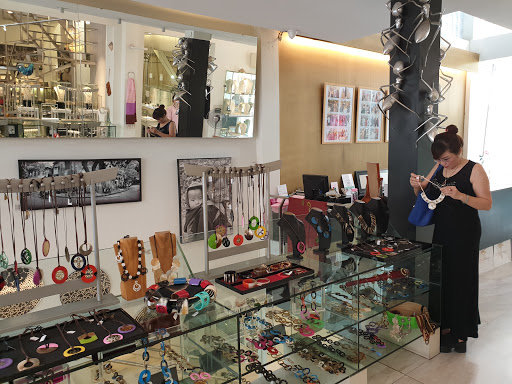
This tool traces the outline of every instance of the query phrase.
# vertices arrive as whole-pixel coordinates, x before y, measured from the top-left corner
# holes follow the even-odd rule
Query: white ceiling
[[[226,20],[271,29],[280,30],[297,29],[300,35],[340,43],[377,33],[389,24],[389,13],[385,6],[386,1],[380,0],[263,0],[187,0],[135,0],[143,3]],[[442,5],[446,13],[461,11],[508,28],[512,28],[512,0],[445,0]]]

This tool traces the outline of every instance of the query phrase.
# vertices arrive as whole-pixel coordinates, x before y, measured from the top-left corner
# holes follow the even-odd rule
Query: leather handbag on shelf
[[[427,308],[418,303],[412,302],[405,302],[394,307],[389,311],[387,313],[389,323],[392,324],[392,319],[396,317],[399,324],[402,323],[402,319],[410,319],[411,328],[419,328],[422,334],[425,344],[429,344],[430,335],[434,334],[437,327],[437,325],[430,320],[430,316]]]
[[[422,197],[420,192],[417,197],[416,202],[407,220],[412,224],[416,226],[427,226],[433,224],[433,220],[434,210],[429,209],[428,204]],[[434,178],[437,173],[442,167],[440,164],[433,175],[431,179]]]

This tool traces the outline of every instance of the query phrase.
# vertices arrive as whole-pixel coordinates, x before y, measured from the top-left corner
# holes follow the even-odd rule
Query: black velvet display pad
[[[219,277],[215,279],[215,282],[239,294],[243,295],[257,291],[262,289],[273,288],[281,286],[288,283],[290,281],[314,274],[315,272],[313,269],[293,263],[292,262],[290,267],[271,272],[261,276],[255,277],[253,279],[269,278],[272,281],[269,283],[251,288],[240,289],[244,280],[239,278],[233,284],[225,283],[223,277]],[[306,272],[299,274],[291,274],[293,275],[277,278],[276,278],[279,273],[286,271],[292,270],[298,268],[305,270]],[[242,271],[243,272],[251,272],[253,269]]]
[[[45,372],[54,367],[74,361],[85,357],[92,356],[93,360],[97,359],[97,353],[104,352],[110,358],[127,353],[123,348],[116,355],[115,350],[134,343],[148,335],[133,318],[122,309],[111,310],[108,315],[114,315],[113,319],[104,320],[103,326],[112,333],[118,333],[122,335],[123,339],[107,345],[102,341],[109,333],[95,322],[90,323],[83,320],[77,321],[84,331],[79,328],[74,321],[66,325],[63,332],[71,346],[84,346],[86,351],[66,358],[62,353],[70,347],[63,339],[56,326],[45,328],[40,332],[34,333],[35,337],[40,337],[44,334],[48,335],[43,343],[31,341],[29,331],[20,338],[24,349],[30,358],[37,358],[41,362],[38,367],[19,372],[17,366],[21,361],[25,360],[25,356],[21,350],[19,336],[7,338],[7,344],[16,350],[0,353],[0,358],[11,358],[14,362],[8,367],[0,370],[0,382],[7,382],[43,371]],[[98,338],[95,342],[81,345],[77,338],[85,332],[94,332]],[[58,349],[50,353],[40,354],[35,351],[38,347],[48,343],[55,343],[59,345]],[[117,330],[122,324],[114,320],[118,320],[126,324],[132,324],[136,326],[135,330],[129,333],[122,334]],[[68,334],[67,331],[76,331],[72,334]]]
[[[392,241],[382,242],[378,246],[375,240],[358,245],[347,245],[342,247],[344,253],[347,253],[375,260],[384,261],[393,258],[397,258],[415,250],[425,250],[431,248],[432,245],[428,243],[418,242],[412,242],[409,244],[400,244],[398,241],[401,239],[395,239]],[[393,246],[393,251],[386,251],[385,248],[389,248],[390,243],[393,243],[397,242],[397,246]],[[376,251],[380,254],[371,254],[376,253]]]

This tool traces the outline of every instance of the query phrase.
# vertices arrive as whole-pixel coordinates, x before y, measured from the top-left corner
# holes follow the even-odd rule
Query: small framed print
[[[385,94],[383,92],[377,89],[359,87],[358,92],[357,118],[356,127],[356,143],[378,143],[383,141],[384,128],[384,120],[385,118],[379,108],[379,103]]]
[[[324,83],[324,90],[323,120],[322,125],[322,144],[340,144],[353,142],[354,119],[355,103],[355,86],[339,85],[341,84]]]

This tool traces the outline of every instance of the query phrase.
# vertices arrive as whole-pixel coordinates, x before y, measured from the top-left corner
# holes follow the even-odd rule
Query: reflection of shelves
[[[247,115],[233,114],[227,113],[225,114],[229,117],[243,117],[252,118],[255,116],[253,115]]]
[[[250,94],[242,94],[236,93],[224,92],[225,95],[240,96],[255,96],[255,94],[254,93]]]

